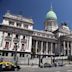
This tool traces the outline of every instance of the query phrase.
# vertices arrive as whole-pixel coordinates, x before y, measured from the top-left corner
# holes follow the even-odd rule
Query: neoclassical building
[[[65,23],[58,24],[57,20],[57,16],[55,12],[54,12],[52,8],[51,8],[49,12],[47,12],[46,17],[44,21],[44,25],[45,29],[43,30],[39,30],[33,29],[33,23],[34,25],[33,19],[23,17],[22,15],[16,15],[12,14],[9,12],[5,13],[5,15],[3,15],[3,20],[1,24],[0,25],[0,48],[1,56],[4,57],[13,57],[16,51],[18,57],[20,58],[25,57],[37,58],[40,55],[45,57],[58,56],[67,56],[72,55],[72,32],[69,28],[67,24],[68,23],[63,22]]]

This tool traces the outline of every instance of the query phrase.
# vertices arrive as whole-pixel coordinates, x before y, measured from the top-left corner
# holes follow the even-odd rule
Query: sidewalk
[[[72,63],[69,64],[69,63],[64,66],[72,66]]]
[[[68,65],[70,64],[66,65],[64,66],[72,66],[72,65]]]
[[[38,65],[19,65],[23,68],[27,67],[26,68],[28,67],[29,68],[38,68]]]

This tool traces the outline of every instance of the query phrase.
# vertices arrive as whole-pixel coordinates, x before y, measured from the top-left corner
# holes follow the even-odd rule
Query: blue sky
[[[43,24],[45,19],[46,13],[50,10],[51,2],[53,5],[53,9],[56,13],[58,18],[58,24],[62,23],[63,22],[67,22],[69,27],[72,28],[72,0],[0,0],[0,23],[2,20],[2,15],[4,15],[7,10],[10,10],[11,13],[16,14],[20,14],[21,11],[22,13],[22,15],[26,17],[32,18],[34,21],[34,28],[36,29],[40,29],[40,30],[44,29],[44,24]]]

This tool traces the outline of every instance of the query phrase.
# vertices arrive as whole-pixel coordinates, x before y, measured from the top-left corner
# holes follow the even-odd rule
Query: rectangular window
[[[14,43],[13,51],[14,50],[16,49],[17,51],[17,43]]]
[[[22,44],[21,49],[21,51],[25,51],[25,46],[26,45]]]
[[[24,28],[28,28],[28,25],[24,24]]]
[[[17,23],[17,27],[21,27],[21,24],[19,23]]]
[[[23,36],[23,39],[25,39],[25,36]]]
[[[8,33],[8,37],[10,37],[10,33]]]
[[[20,57],[24,57],[24,53],[20,53]]]
[[[5,49],[9,49],[9,42],[6,42],[5,45]]]
[[[22,48],[24,48],[24,44],[22,44]]]
[[[2,56],[4,56],[4,52],[3,51]]]
[[[17,40],[19,36],[17,34],[16,36]]]
[[[11,56],[14,56],[14,53],[11,53]]]
[[[8,53],[6,53],[6,56],[8,56]]]
[[[14,25],[14,22],[13,21],[9,21],[9,25]]]
[[[3,52],[2,55],[3,56],[8,56],[8,53],[7,52]]]

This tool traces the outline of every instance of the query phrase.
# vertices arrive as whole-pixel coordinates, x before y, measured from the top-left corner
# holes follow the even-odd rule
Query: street
[[[45,68],[39,68],[27,67],[23,68],[19,71],[7,71],[10,72],[72,72],[72,66],[65,66],[63,67],[57,67]]]

